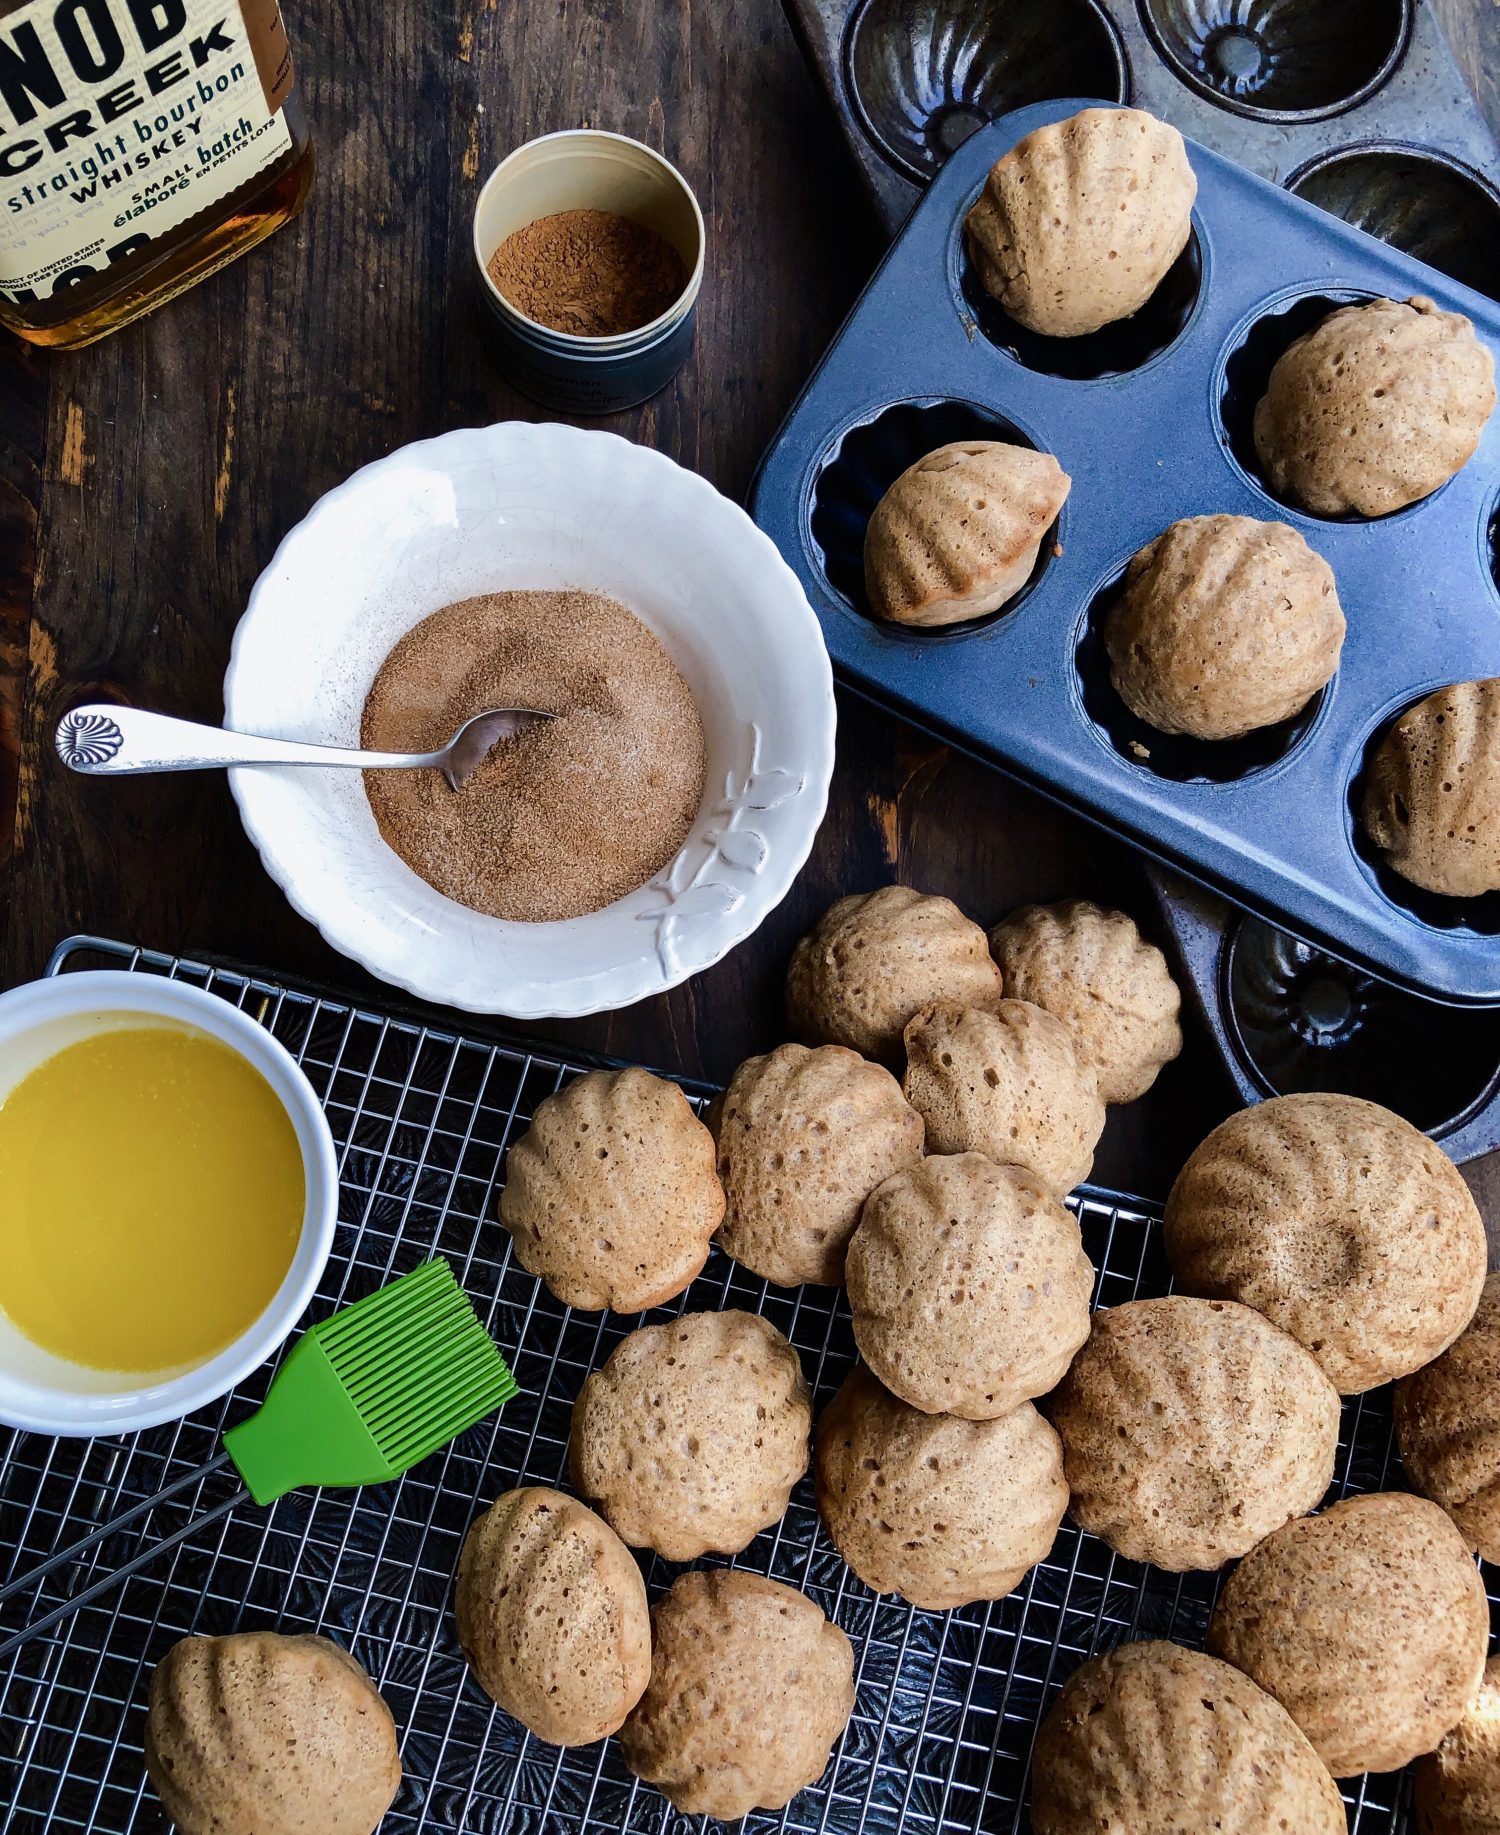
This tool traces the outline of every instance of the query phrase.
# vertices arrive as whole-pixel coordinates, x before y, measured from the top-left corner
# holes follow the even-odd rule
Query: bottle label
[[[293,84],[292,62],[277,0],[31,0],[0,22],[0,295],[14,302],[47,300],[57,291],[88,280],[207,210],[283,157],[294,143],[281,108]]]

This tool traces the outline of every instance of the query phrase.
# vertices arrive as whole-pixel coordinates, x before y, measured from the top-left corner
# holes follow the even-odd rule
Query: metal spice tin
[[[491,173],[476,202],[473,230],[474,256],[499,362],[518,388],[548,409],[569,414],[599,415],[633,406],[660,391],[683,364],[693,346],[697,300],[704,272],[705,225],[695,196],[676,168],[652,149],[626,136],[581,128],[543,136],[516,149]],[[586,208],[615,211],[657,231],[676,248],[688,277],[682,293],[660,317],[632,332],[595,337],[557,331],[526,316],[506,299],[487,270],[490,257],[510,233],[534,221],[561,211]]]

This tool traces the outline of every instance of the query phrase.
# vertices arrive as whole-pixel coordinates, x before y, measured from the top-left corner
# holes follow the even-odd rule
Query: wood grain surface
[[[666,152],[696,188],[708,222],[709,258],[694,359],[655,402],[602,424],[662,449],[743,499],[759,454],[874,265],[882,243],[774,0],[559,0],[523,7],[482,0],[405,0],[395,7],[288,8],[320,164],[312,202],[300,222],[166,310],[84,353],[41,355],[8,338],[0,348],[0,985],[35,976],[62,935],[86,929],[158,947],[233,955],[356,990],[370,985],[287,906],[243,836],[223,779],[213,774],[106,784],[70,778],[52,761],[49,732],[58,714],[80,698],[113,698],[215,721],[231,633],[253,582],[285,531],[350,470],[416,437],[508,417],[543,418],[492,367],[471,271],[470,214],[481,179],[508,149],[533,134],[582,123],[631,133]],[[844,694],[831,813],[806,873],[764,930],[716,968],[672,995],[609,1017],[545,1028],[556,1036],[685,1072],[724,1078],[741,1056],[781,1038],[780,983],[790,944],[832,897],[899,877],[949,895],[985,923],[1019,902],[1081,893],[1150,913],[1139,865],[1127,848]],[[1233,1100],[1213,1048],[1195,1027],[1184,1056],[1141,1103],[1113,1112],[1095,1176],[1126,1188],[1160,1195],[1188,1150]],[[1497,42],[1490,0],[1448,0],[1474,73]]]

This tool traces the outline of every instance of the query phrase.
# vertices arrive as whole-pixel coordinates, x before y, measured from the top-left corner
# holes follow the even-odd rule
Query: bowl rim
[[[36,1026],[89,1013],[130,1013],[194,1026],[221,1041],[266,1078],[292,1120],[303,1160],[307,1196],[297,1247],[280,1288],[265,1309],[237,1339],[203,1363],[164,1380],[117,1391],[69,1392],[0,1371],[0,1422],[16,1428],[64,1438],[131,1433],[183,1418],[222,1398],[272,1357],[292,1332],[314,1296],[331,1255],[337,1221],[339,1182],[337,1156],[327,1116],[303,1068],[274,1034],[225,998],[175,978],[122,970],[92,969],[30,981],[0,993],[0,1047]]]
[[[521,983],[534,991],[526,999],[504,992],[500,981],[491,997],[457,996],[446,978],[409,963],[399,967],[375,958],[341,922],[340,906],[319,907],[298,891],[292,866],[279,855],[273,836],[254,810],[256,767],[233,767],[227,777],[242,823],[266,870],[292,906],[338,953],[360,965],[381,982],[438,1007],[521,1021],[580,1018],[621,1008],[667,992],[716,964],[749,937],[783,900],[808,859],[826,813],[835,759],[836,714],[832,668],[821,626],[800,581],[772,540],[739,505],[702,477],[657,450],[606,430],[513,419],[454,429],[401,446],[364,465],[322,495],[283,538],[256,581],[234,633],[223,688],[226,725],[232,726],[237,681],[259,605],[289,568],[289,554],[318,522],[332,519],[344,501],[366,488],[372,477],[418,463],[430,463],[477,440],[596,447],[620,465],[639,465],[658,474],[661,488],[699,499],[711,515],[729,515],[782,591],[789,614],[799,622],[808,641],[805,664],[816,669],[822,709],[816,748],[808,757],[800,792],[808,814],[800,841],[774,855],[777,870],[758,877],[754,891],[714,929],[712,947],[691,947],[709,933],[705,926],[685,937],[670,970],[654,955],[643,954],[614,968],[602,995],[596,978],[565,999],[538,983]]]

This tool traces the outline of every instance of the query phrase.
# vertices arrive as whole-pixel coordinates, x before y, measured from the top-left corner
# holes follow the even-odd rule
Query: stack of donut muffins
[[[780,1518],[808,1466],[828,1537],[868,1586],[934,1612],[1007,1595],[1049,1551],[1066,1513],[1125,1557],[1175,1571],[1232,1569],[1203,1653],[1156,1641],[1123,1646],[1082,1666],[1037,1735],[1032,1814],[1039,1835],[1110,1829],[1334,1830],[1344,1825],[1335,1777],[1421,1758],[1418,1785],[1432,1831],[1465,1828],[1441,1807],[1500,1787],[1500,1746],[1481,1717],[1489,1611],[1470,1549],[1500,1544],[1500,1279],[1486,1306],[1484,1228],[1464,1182],[1436,1145],[1388,1110],[1341,1095],[1284,1097],[1230,1118],[1195,1151],[1170,1194],[1164,1234],[1179,1293],[1090,1314],[1093,1273],[1064,1195],[1087,1176],[1108,1105],[1138,1097],[1180,1049],[1179,995],[1164,959],[1127,916],[1081,900],[1017,911],[987,934],[947,899],[894,885],[837,902],[795,949],[787,978],[790,1043],[743,1063],[702,1122],[674,1086],[639,1070],[589,1072],[543,1103],[511,1155],[501,1213],[520,1261],[569,1304],[631,1312],[679,1295],[717,1247],[777,1287],[844,1284],[860,1360],[817,1419],[795,1349],[750,1312],[691,1313],[632,1331],[582,1386],[571,1425],[571,1497],[536,1489],[506,1495],[473,1529],[458,1575],[459,1630],[475,1674],[498,1702],[545,1739],[588,1740],[618,1729],[626,1763],[683,1811],[729,1819],[781,1805],[823,1771],[854,1703],[853,1652],[813,1602],[780,1584],[733,1569],[684,1572],[649,1614],[630,1547],[681,1563],[736,1554]],[[1406,1467],[1421,1491],[1348,1499],[1315,1516],[1334,1475],[1342,1398],[1394,1379]]]
[[[839,900],[795,948],[787,979],[790,1042],[744,1063],[701,1121],[677,1085],[638,1069],[589,1071],[543,1101],[510,1153],[499,1212],[519,1262],[570,1307],[635,1315],[681,1296],[717,1248],[776,1287],[845,1286],[859,1360],[818,1418],[796,1349],[749,1310],[692,1311],[630,1331],[583,1383],[572,1413],[568,1492],[532,1485],[503,1494],[471,1527],[456,1574],[457,1633],[476,1682],[539,1740],[574,1746],[618,1734],[625,1763],[682,1812],[727,1820],[782,1806],[822,1775],[855,1705],[851,1641],[803,1592],[743,1569],[685,1564],[738,1554],[781,1519],[808,1469],[827,1536],[860,1580],[931,1612],[1005,1597],[1048,1555],[1066,1513],[1123,1557],[1174,1572],[1228,1570],[1203,1652],[1159,1641],[1125,1643],[1085,1663],[1065,1684],[1035,1740],[1031,1815],[1037,1835],[1333,1834],[1346,1826],[1335,1778],[1415,1762],[1422,1835],[1500,1829],[1500,1671],[1486,1671],[1489,1611],[1472,1552],[1500,1556],[1500,1275],[1487,1280],[1485,1230],[1464,1181],[1437,1146],[1389,1110],[1338,1094],[1281,1097],[1230,1117],[1191,1156],[1168,1197],[1163,1236],[1179,1292],[1090,1312],[1094,1273],[1064,1195],[1088,1175],[1107,1106],[1140,1096],[1180,1049],[1179,994],[1163,957],[1126,915],[1081,900],[1017,911],[987,933],[947,899],[898,885]],[[153,1778],[185,1831],[223,1827],[248,1804],[334,1793],[327,1828],[365,1835],[400,1780],[389,1713],[353,1661],[323,1640],[254,1635],[179,1644],[157,1669],[146,1741]],[[1342,1398],[1394,1381],[1398,1441],[1414,1490],[1343,1498],[1317,1515],[1334,1473]],[[685,1566],[653,1607],[634,1550]]]

